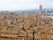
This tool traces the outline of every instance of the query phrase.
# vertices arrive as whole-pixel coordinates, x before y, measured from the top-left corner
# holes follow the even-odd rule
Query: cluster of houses
[[[44,15],[46,14],[40,14],[42,13],[40,9],[40,12],[38,13],[31,13],[27,12],[23,14],[18,14],[10,12],[0,12],[0,39],[3,40],[53,40],[53,19],[49,17],[46,16],[52,16],[48,14]],[[46,18],[45,19],[45,17],[46,17]]]

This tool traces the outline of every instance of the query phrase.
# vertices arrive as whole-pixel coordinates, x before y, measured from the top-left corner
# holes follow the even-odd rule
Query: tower
[[[37,25],[40,26],[42,21],[42,5],[39,6],[39,11],[37,19]]]
[[[39,10],[39,14],[42,14],[42,5],[40,5]]]

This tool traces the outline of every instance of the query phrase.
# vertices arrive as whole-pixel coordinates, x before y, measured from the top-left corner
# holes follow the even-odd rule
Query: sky
[[[0,0],[0,10],[27,10],[34,9],[38,9],[40,4],[41,6],[42,4],[43,8],[53,8],[53,0]]]

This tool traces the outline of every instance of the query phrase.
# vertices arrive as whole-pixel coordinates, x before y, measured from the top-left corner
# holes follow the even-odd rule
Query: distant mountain
[[[38,9],[33,9],[29,10],[19,10],[11,11],[17,13],[22,13],[29,12],[34,13],[40,10]],[[53,9],[45,8],[47,9],[43,9],[43,12],[49,12],[49,13],[53,12]]]
[[[23,13],[28,12],[34,13],[39,10],[35,9],[32,9],[34,10],[16,10],[11,12],[19,13]]]
[[[43,11],[51,13],[52,11],[53,13],[53,9],[44,9]]]

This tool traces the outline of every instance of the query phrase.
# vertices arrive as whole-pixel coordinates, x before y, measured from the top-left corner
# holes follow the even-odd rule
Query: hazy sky
[[[23,10],[34,9],[38,9],[39,5],[42,4],[43,6],[43,8],[53,8],[53,0],[0,0],[0,10]]]

